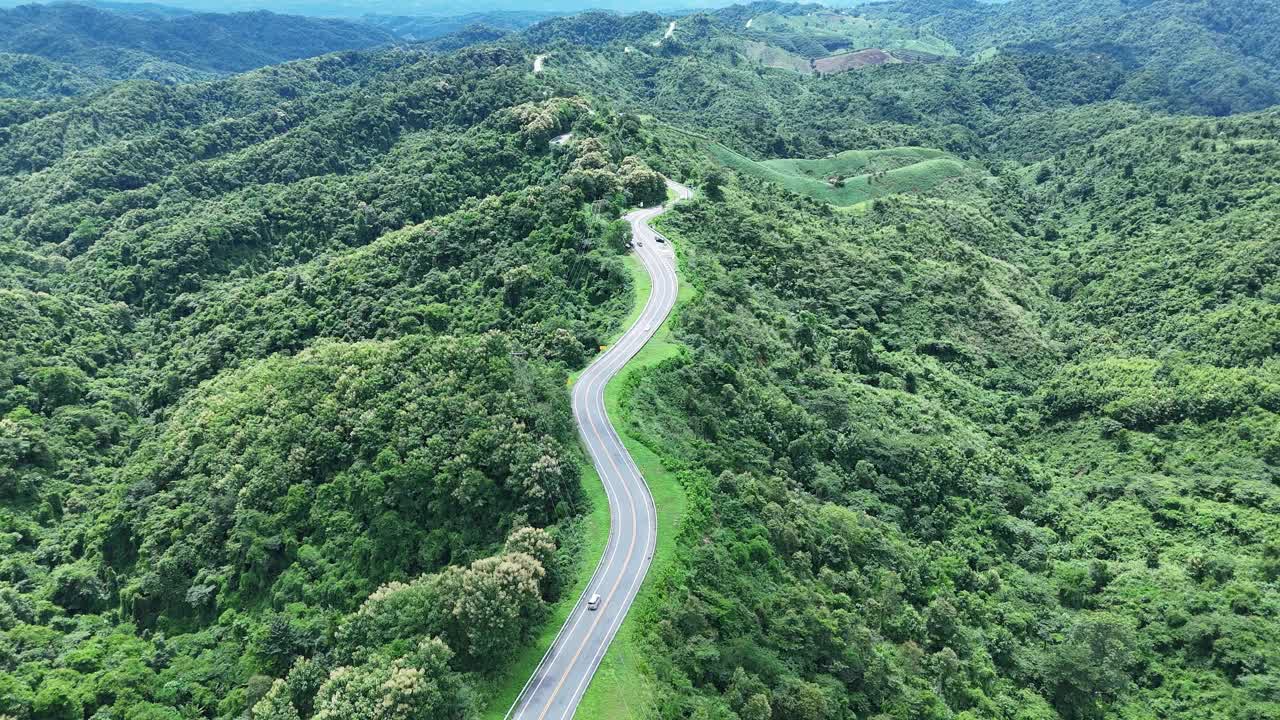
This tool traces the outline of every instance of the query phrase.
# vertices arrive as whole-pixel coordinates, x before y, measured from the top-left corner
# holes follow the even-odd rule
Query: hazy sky
[[[719,7],[734,4],[733,0],[553,0],[540,2],[532,0],[159,0],[156,4],[208,12],[227,12],[262,9],[285,13],[313,15],[354,17],[369,13],[406,15],[458,15],[487,10],[508,10],[575,11],[595,8],[625,11],[651,10],[656,11]],[[31,0],[0,0],[0,7],[25,4]],[[85,0],[85,4],[115,5],[119,2]]]

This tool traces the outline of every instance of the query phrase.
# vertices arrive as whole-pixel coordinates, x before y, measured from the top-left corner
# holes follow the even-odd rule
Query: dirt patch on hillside
[[[815,59],[813,62],[814,68],[818,73],[829,74],[850,71],[873,65],[879,65],[902,62],[887,51],[876,48],[871,48]]]
[[[888,50],[877,48],[869,48],[815,59],[812,61],[814,71],[820,74],[832,74],[850,71],[872,66],[891,64],[940,61],[942,57],[916,51]]]

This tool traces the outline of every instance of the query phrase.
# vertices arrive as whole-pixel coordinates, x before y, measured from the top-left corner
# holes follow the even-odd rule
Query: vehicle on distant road
[[[591,597],[588,602],[588,610],[594,611],[598,609],[601,601],[601,597],[598,593],[594,593]]]

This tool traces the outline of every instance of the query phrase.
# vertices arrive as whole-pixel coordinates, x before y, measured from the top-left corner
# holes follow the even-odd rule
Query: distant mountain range
[[[554,3],[536,2],[529,0],[481,0],[463,5],[453,0],[175,0],[163,4],[115,2],[108,0],[94,0],[88,4],[114,8],[133,5],[199,12],[230,12],[268,10],[272,12],[327,17],[358,18],[369,14],[380,15],[454,17],[464,12],[481,13],[499,12],[568,13],[596,9],[630,12],[635,11],[680,12],[721,7],[732,4],[727,0],[564,0]],[[0,0],[0,7],[21,4],[15,0]],[[855,2],[831,3],[846,6]]]
[[[383,15],[373,14],[362,16],[361,21],[387,31],[404,40],[429,40],[465,30],[474,26],[482,26],[501,31],[518,31],[545,20],[565,14],[551,11],[494,11],[490,12],[476,12],[450,16]]]
[[[367,48],[395,40],[389,32],[370,25],[348,21],[283,15],[266,12],[223,14],[190,13],[154,5],[121,5],[118,11],[77,4],[50,5],[27,5],[0,11],[0,67],[40,68],[37,73],[5,74],[16,82],[0,84],[0,92],[21,96],[73,94],[114,81],[139,78],[170,82],[197,80],[340,50]]]

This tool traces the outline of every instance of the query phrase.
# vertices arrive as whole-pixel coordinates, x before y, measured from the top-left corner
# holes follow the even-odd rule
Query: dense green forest
[[[1280,118],[1275,112],[1221,119],[1162,115],[1177,95],[1132,96],[1137,69],[1122,57],[1088,57],[1047,47],[1014,47],[970,61],[894,66],[819,78],[750,63],[734,25],[769,7],[684,19],[671,40],[620,56],[613,35],[604,28],[601,49],[561,46],[551,72],[694,131],[663,136],[674,165],[716,188],[664,221],[701,296],[680,315],[675,334],[690,350],[626,390],[630,429],[679,471],[698,511],[683,530],[680,563],[643,607],[638,625],[658,686],[650,713],[666,717],[1268,717],[1280,710],[1275,684],[1280,627],[1277,461],[1277,213]],[[835,151],[933,146],[982,163],[987,172],[892,194],[847,213],[825,204],[840,188],[813,190],[781,173],[770,184],[725,145],[779,168],[836,162]],[[1245,108],[1269,105],[1270,90],[1235,83]]]
[[[65,53],[0,54],[0,315],[0,714],[20,720],[111,718],[475,718],[574,580],[597,561],[582,552],[589,472],[578,446],[565,384],[618,329],[635,302],[622,212],[662,198],[661,172],[699,189],[659,221],[693,293],[670,322],[681,351],[620,387],[619,427],[659,455],[689,500],[672,555],[628,619],[641,717],[735,720],[855,718],[1260,719],[1280,716],[1280,129],[1269,3],[938,1],[869,6],[828,21],[813,7],[762,3],[676,19],[646,13],[561,16],[513,33],[471,28],[420,47],[349,51],[278,65],[281,59],[361,46],[356,35],[264,40],[274,56],[228,42],[154,47],[184,18],[226,27],[242,16],[128,15],[140,54],[199,72],[171,77],[104,70],[93,36],[59,32]],[[938,62],[896,63],[822,76],[762,63],[761,44],[809,57],[873,35],[884,46],[950,48]]]
[[[1265,108],[1280,101],[1280,41],[1266,29],[1280,22],[1280,7],[1266,0],[1136,0],[1088,0],[1068,3],[1040,0],[987,4],[966,0],[955,2],[913,2],[906,0],[869,9],[873,17],[891,19],[911,27],[928,27],[964,52],[1046,50],[1089,59],[1108,58],[1123,63],[1130,71],[1119,91],[1120,97],[1171,109],[1216,115]]]

